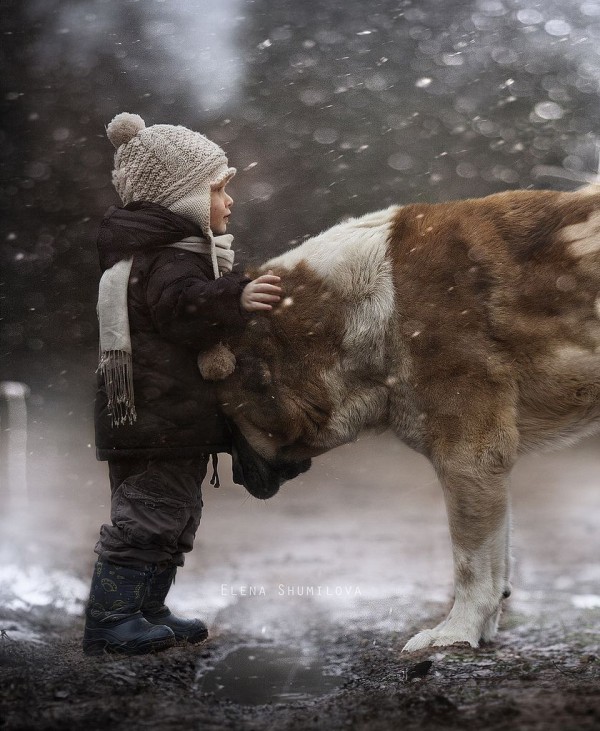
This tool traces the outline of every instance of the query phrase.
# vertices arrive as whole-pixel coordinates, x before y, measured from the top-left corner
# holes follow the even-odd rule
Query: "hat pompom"
[[[116,115],[106,128],[107,136],[114,147],[118,149],[121,145],[127,143],[139,132],[145,128],[145,122],[139,115],[125,112]]]

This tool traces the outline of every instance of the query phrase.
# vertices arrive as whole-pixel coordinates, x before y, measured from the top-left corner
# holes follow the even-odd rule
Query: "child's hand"
[[[262,275],[248,283],[242,292],[241,299],[241,304],[242,308],[248,311],[271,310],[272,304],[279,302],[282,291],[278,285],[280,281],[280,277],[272,274],[269,270],[268,274]]]

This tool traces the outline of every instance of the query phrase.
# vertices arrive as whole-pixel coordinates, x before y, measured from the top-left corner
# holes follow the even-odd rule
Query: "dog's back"
[[[406,340],[413,365],[413,380],[430,416],[439,408],[443,414],[467,415],[472,409],[464,406],[476,400],[486,413],[494,400],[505,411],[512,401],[521,452],[582,436],[600,428],[600,193],[590,187],[581,192],[515,191],[472,200],[430,205],[417,203],[398,210],[390,240],[402,327],[409,323]]]

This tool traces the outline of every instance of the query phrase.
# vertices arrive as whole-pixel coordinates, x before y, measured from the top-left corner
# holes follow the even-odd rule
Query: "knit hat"
[[[203,135],[181,126],[158,124],[146,127],[144,120],[138,115],[124,112],[115,116],[106,128],[107,136],[116,149],[112,181],[124,205],[136,200],[145,200],[160,204],[197,224],[210,243],[213,237],[210,226],[211,187],[225,182],[235,175],[237,169],[229,167],[226,155],[222,149]]]

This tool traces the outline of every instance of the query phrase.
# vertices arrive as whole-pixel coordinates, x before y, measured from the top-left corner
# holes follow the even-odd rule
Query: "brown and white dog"
[[[600,429],[600,187],[590,186],[578,192],[516,191],[449,203],[396,206],[341,223],[265,264],[260,271],[271,270],[281,276],[286,298],[269,314],[256,316],[234,349],[238,367],[219,387],[221,402],[254,449],[271,463],[297,462],[351,441],[365,428],[388,428],[432,461],[443,487],[451,533],[455,571],[455,602],[444,622],[411,638],[404,649],[409,651],[467,641],[472,647],[495,636],[503,597],[509,596],[509,499],[506,479],[519,454],[573,441]]]

